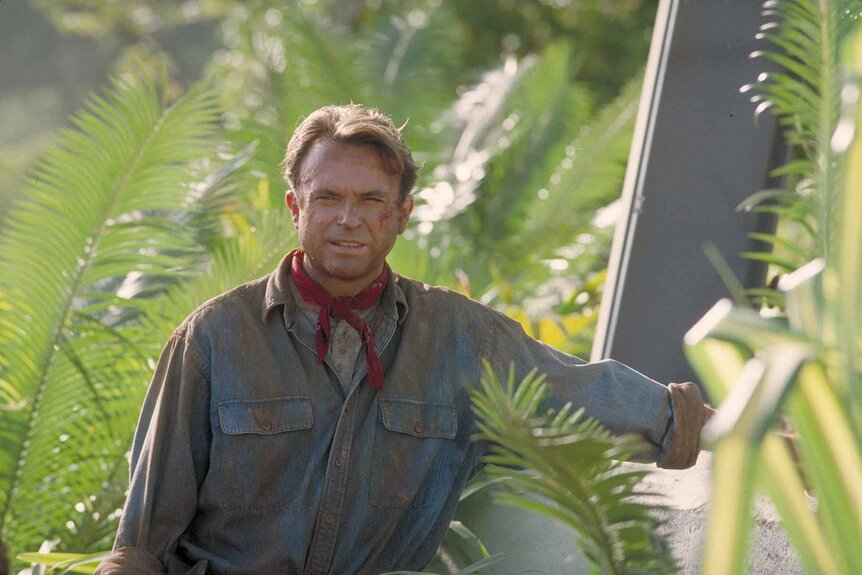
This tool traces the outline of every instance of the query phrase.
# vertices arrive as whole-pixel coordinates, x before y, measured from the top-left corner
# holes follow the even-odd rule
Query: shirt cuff
[[[671,469],[684,469],[692,466],[696,463],[700,449],[700,435],[706,416],[706,412],[699,388],[693,383],[672,383],[667,386],[670,393],[673,420],[670,436],[666,441],[663,453],[656,464],[660,467]]]
[[[99,566],[96,571],[96,575],[160,575],[166,573],[165,569],[160,561],[153,555],[144,549],[137,547],[125,547],[112,551],[108,556]]]

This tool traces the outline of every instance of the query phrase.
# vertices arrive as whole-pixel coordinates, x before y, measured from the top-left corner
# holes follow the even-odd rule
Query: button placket
[[[330,459],[333,464],[327,466],[318,521],[314,531],[308,566],[308,574],[322,575],[328,572],[335,552],[337,535],[340,524],[341,508],[347,484],[346,462],[349,457],[353,433],[353,417],[348,406],[356,399],[352,393],[346,401],[334,435]]]
[[[327,465],[321,502],[321,508],[318,514],[319,520],[314,530],[311,547],[307,563],[306,575],[325,575],[330,568],[335,552],[337,534],[340,524],[341,507],[346,488],[347,472],[354,427],[352,406],[363,391],[367,393],[377,393],[369,387],[363,388],[360,384],[367,374],[368,368],[364,354],[360,354],[355,365],[353,380],[347,394],[332,444],[330,459],[332,465]],[[374,334],[375,341],[379,343],[378,352],[381,356],[391,342],[396,331],[396,324],[393,318],[387,318],[383,309],[379,309],[369,324]],[[331,522],[326,519],[331,517]]]

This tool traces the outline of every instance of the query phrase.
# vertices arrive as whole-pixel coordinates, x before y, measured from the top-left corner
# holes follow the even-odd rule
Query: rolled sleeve
[[[693,382],[679,384],[673,383],[668,385],[673,413],[672,418],[672,423],[663,446],[663,452],[657,462],[659,467],[671,469],[684,469],[692,466],[696,463],[700,450],[700,434],[707,415],[699,388]]]

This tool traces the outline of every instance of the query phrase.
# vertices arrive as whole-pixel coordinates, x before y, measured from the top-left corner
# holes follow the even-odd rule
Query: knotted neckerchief
[[[336,297],[331,295],[305,272],[302,265],[304,253],[301,249],[295,253],[292,263],[292,278],[304,300],[320,306],[316,331],[317,362],[321,363],[328,352],[331,334],[330,317],[339,320],[344,319],[359,333],[364,343],[370,383],[376,390],[381,390],[384,383],[383,371],[377,354],[374,347],[373,335],[368,325],[355,311],[368,309],[378,302],[386,285],[388,266],[384,266],[383,273],[364,290],[355,296]]]

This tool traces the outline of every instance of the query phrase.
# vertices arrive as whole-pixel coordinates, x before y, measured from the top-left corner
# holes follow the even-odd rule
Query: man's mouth
[[[335,252],[345,255],[357,254],[365,253],[366,243],[349,240],[334,240],[330,242],[330,244]]]

